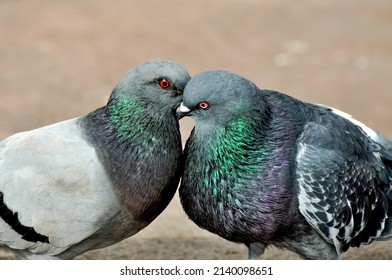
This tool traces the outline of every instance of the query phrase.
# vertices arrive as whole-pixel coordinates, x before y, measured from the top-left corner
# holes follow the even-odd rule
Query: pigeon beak
[[[177,118],[178,120],[187,115],[191,112],[191,111],[192,110],[187,107],[182,104],[184,103],[181,103],[181,104],[177,111]]]

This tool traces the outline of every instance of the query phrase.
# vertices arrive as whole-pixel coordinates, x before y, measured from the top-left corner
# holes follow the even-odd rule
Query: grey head
[[[173,61],[155,60],[151,60],[140,64],[130,70],[118,83],[114,89],[108,103],[108,106],[115,99],[122,97],[129,97],[129,95],[136,95],[140,101],[141,100],[151,105],[157,104],[161,106],[169,106],[174,110],[180,104],[185,86],[190,79],[190,77],[186,69],[181,65]]]
[[[262,110],[264,106],[263,97],[259,89],[255,84],[239,75],[228,71],[220,70],[213,70],[200,73],[192,78],[188,83],[184,90],[183,101],[177,113],[177,117],[181,118],[186,115],[190,116],[195,120],[196,124],[201,123],[215,123],[213,122],[223,123],[236,116],[250,113],[254,110]]]

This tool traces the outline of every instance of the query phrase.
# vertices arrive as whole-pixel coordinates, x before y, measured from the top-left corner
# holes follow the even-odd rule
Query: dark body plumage
[[[111,245],[137,233],[154,220],[166,207],[174,195],[180,181],[182,148],[179,127],[175,111],[181,101],[183,89],[190,78],[184,67],[172,61],[146,61],[131,69],[119,82],[113,90],[107,104],[100,108],[83,116],[13,135],[0,143],[0,246],[7,246],[29,259],[67,259],[72,258],[86,251]]]
[[[228,240],[246,244],[249,248],[249,258],[255,258],[262,254],[266,246],[270,244],[292,250],[307,259],[334,259],[351,246],[359,246],[380,239],[389,239],[392,235],[392,177],[392,143],[387,139],[341,112],[324,106],[305,103],[278,92],[258,89],[253,83],[237,75],[224,71],[209,71],[195,76],[188,84],[184,92],[184,99],[178,115],[191,115],[196,124],[185,146],[185,165],[183,179],[179,190],[181,202],[186,213],[199,226]]]

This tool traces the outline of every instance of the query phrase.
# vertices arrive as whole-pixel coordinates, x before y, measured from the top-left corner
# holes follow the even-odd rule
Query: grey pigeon
[[[306,259],[336,259],[349,248],[371,243],[376,240],[384,240],[392,238],[392,143],[387,139],[345,113],[325,106],[306,103],[275,91],[259,89],[256,85],[241,76],[225,71],[208,71],[197,75],[187,84],[178,114],[179,118],[187,114],[195,120],[195,126],[186,144],[184,172],[179,192],[182,205],[189,218],[199,226],[228,240],[248,245],[250,259],[258,258],[269,244],[288,249]]]
[[[16,134],[0,142],[0,245],[7,246],[28,259],[70,259],[86,251],[111,245],[133,235],[151,223],[165,208],[171,200],[179,184],[182,148],[178,122],[176,118],[176,109],[181,102],[183,90],[190,77],[186,70],[178,63],[166,61],[147,61],[130,70],[120,81],[113,90],[107,104],[86,115],[33,130]]]

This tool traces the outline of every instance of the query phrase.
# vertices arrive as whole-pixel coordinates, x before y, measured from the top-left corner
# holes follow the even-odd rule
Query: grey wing
[[[102,167],[99,162],[93,148],[84,141],[75,119],[30,131],[16,134],[0,143],[0,244],[4,244],[14,249],[27,250],[35,254],[57,255],[73,245],[87,238],[99,229],[104,221],[114,215],[116,211],[116,197]]]
[[[298,198],[300,211],[311,226],[315,229],[329,242],[334,244],[338,253],[344,252],[351,246],[358,246],[369,243],[380,236],[386,225],[388,209],[388,201],[384,193],[386,189],[391,187],[385,166],[380,155],[380,146],[375,142],[359,127],[348,120],[325,111],[321,115],[315,118],[305,126],[302,134],[298,142],[296,179],[299,189]]]

